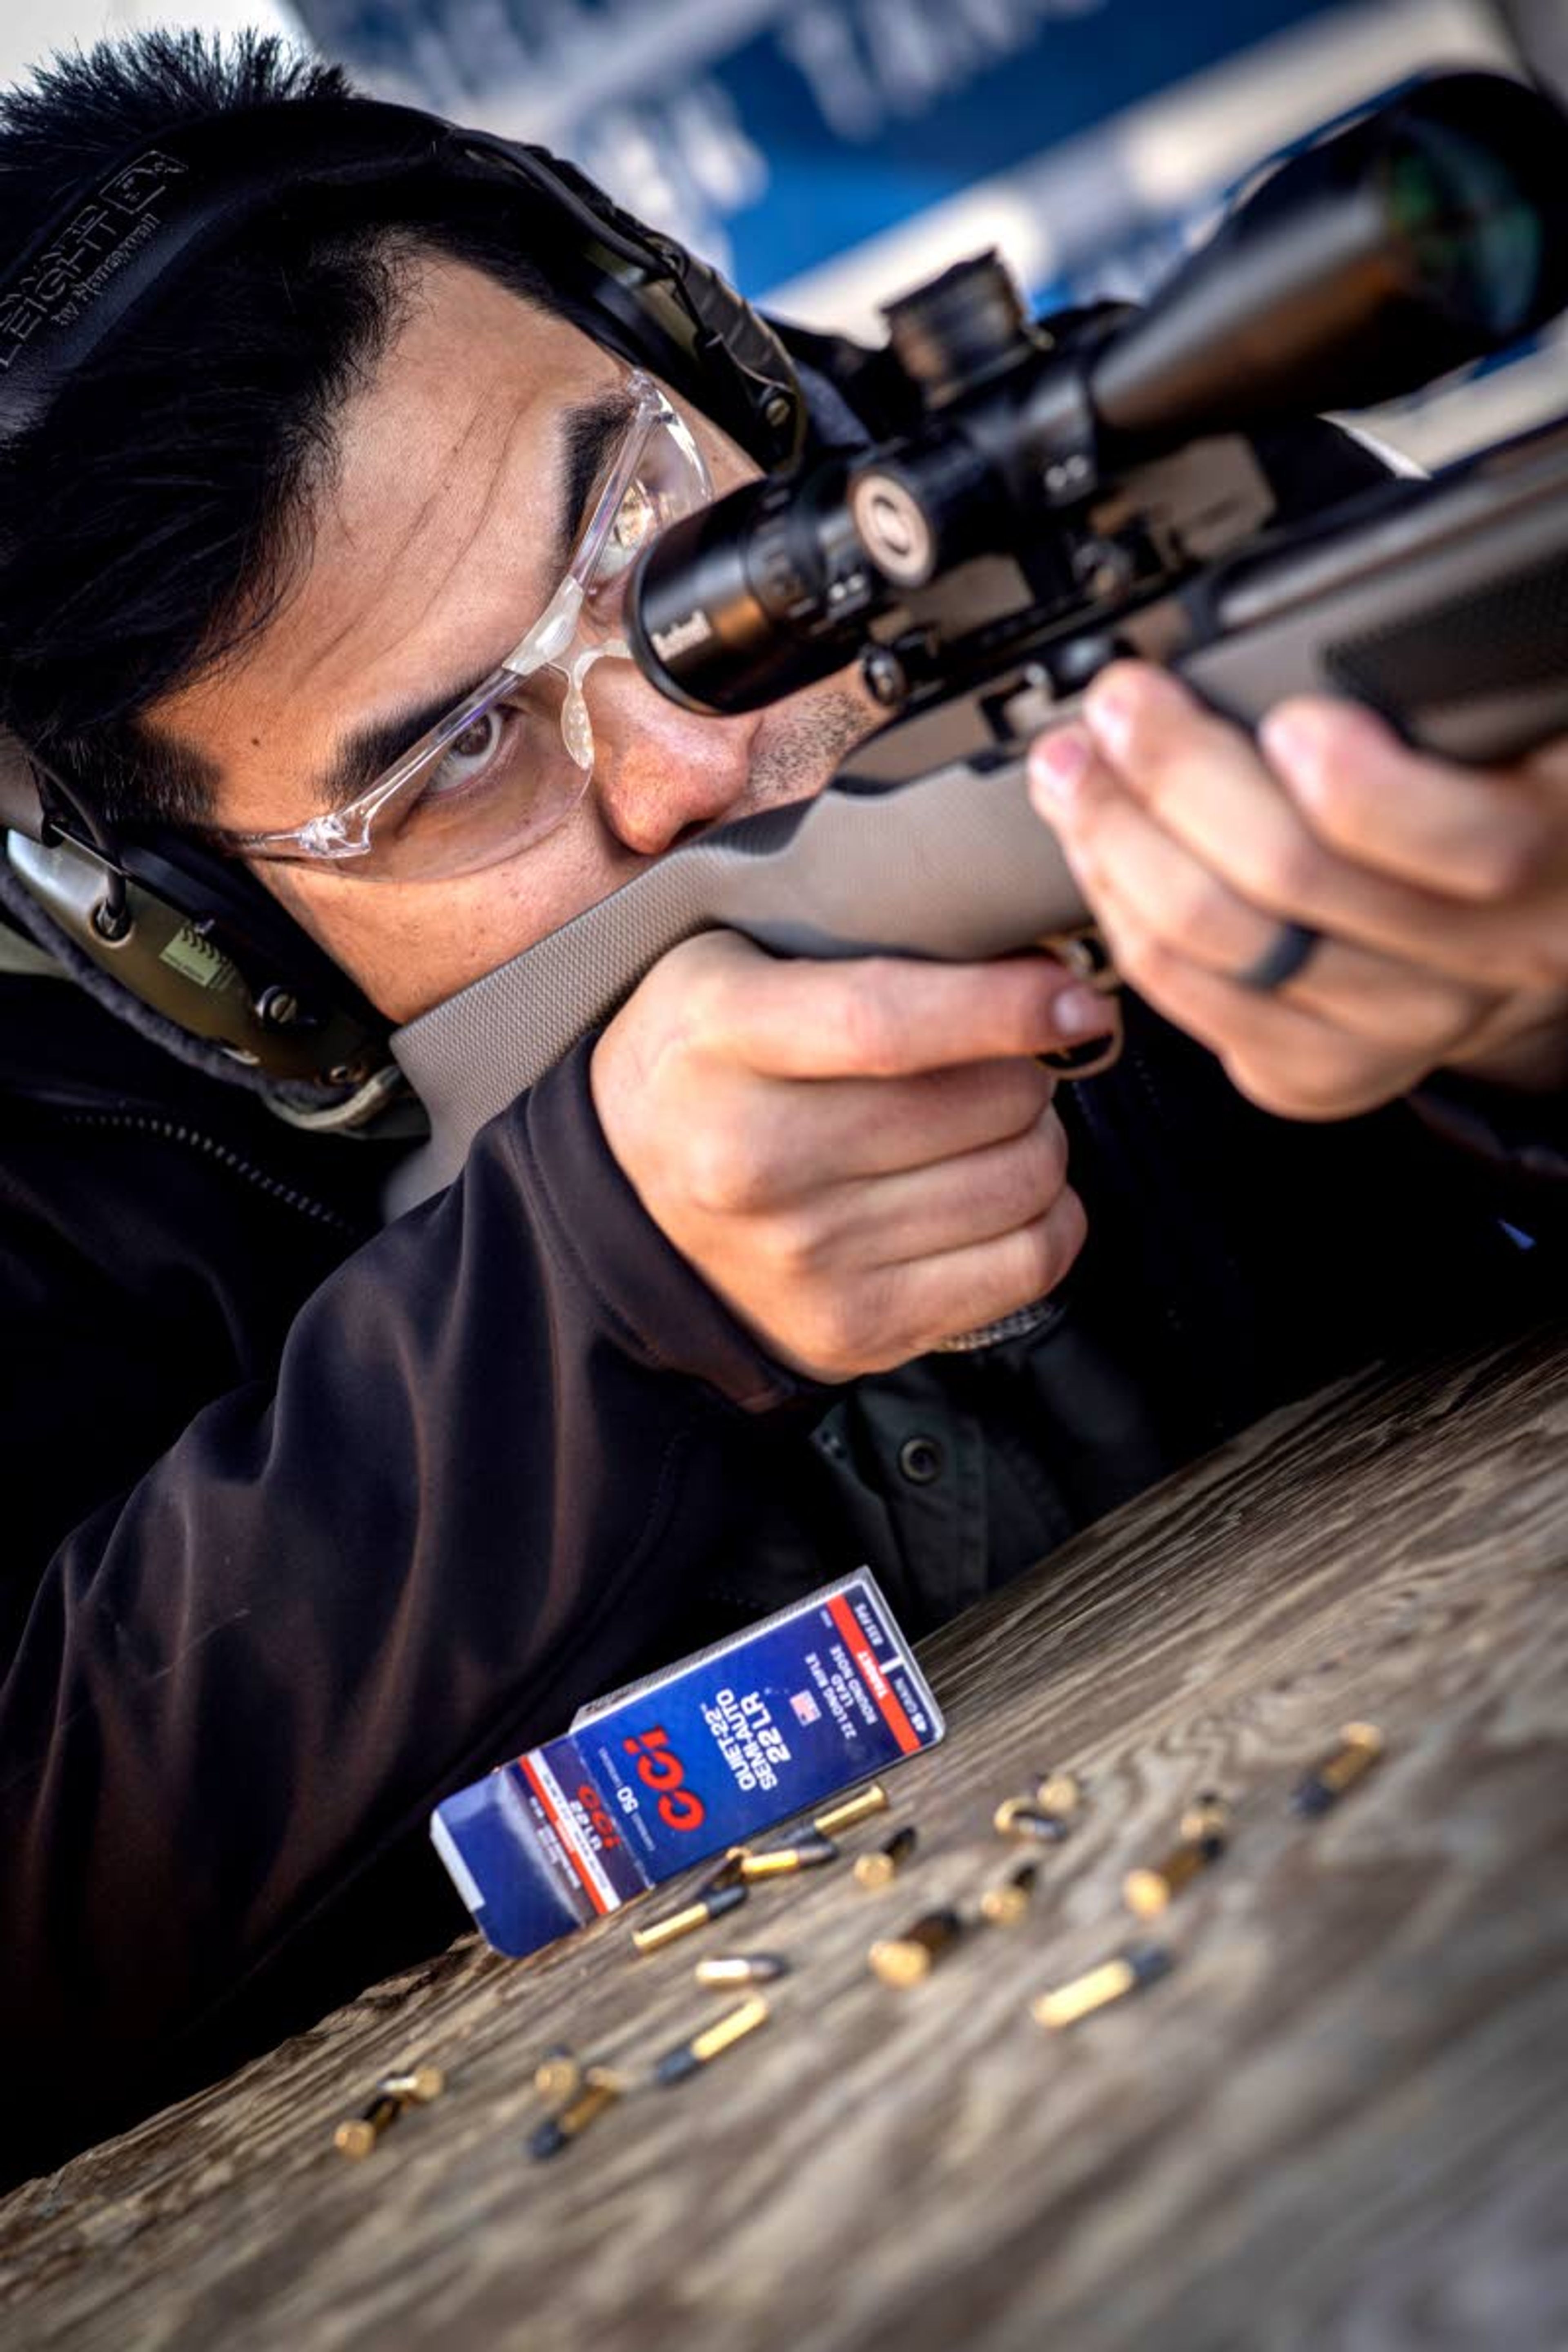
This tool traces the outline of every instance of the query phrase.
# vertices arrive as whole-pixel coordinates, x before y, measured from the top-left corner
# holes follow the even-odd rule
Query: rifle
[[[1568,726],[1568,417],[1417,480],[1393,477],[1290,525],[1280,522],[1258,446],[1279,425],[1394,397],[1517,341],[1568,306],[1568,208],[1558,163],[1568,122],[1542,94],[1498,75],[1433,77],[1274,168],[1142,312],[1100,310],[1061,335],[1033,320],[994,253],[961,264],[889,307],[889,345],[879,364],[904,427],[868,450],[829,453],[787,477],[762,477],[659,535],[633,575],[628,635],[637,664],[660,690],[692,710],[748,711],[858,661],[889,719],[819,796],[714,829],[395,1034],[393,1049],[432,1116],[432,1141],[395,1180],[398,1208],[450,1179],[479,1127],[614,1012],[662,953],[700,930],[734,928],[777,953],[828,958],[882,953],[973,961],[1075,934],[1089,919],[1058,846],[1026,800],[1022,746],[1069,717],[1099,668],[1130,653],[1166,664],[1217,710],[1250,727],[1288,694],[1350,694],[1381,711],[1414,746],[1468,761],[1504,761]]]

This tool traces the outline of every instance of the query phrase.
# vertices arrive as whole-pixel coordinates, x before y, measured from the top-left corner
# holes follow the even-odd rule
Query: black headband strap
[[[436,165],[447,127],[411,110],[325,100],[240,110],[178,127],[115,161],[41,229],[0,278],[0,435],[8,437],[37,419],[61,383],[79,369],[146,293],[296,187],[347,189],[358,184],[411,179]]]
[[[0,442],[29,427],[142,299],[255,219],[305,194],[367,197],[374,213],[395,213],[400,199],[438,209],[442,190],[489,187],[541,208],[565,235],[575,290],[604,314],[616,346],[636,345],[651,331],[667,345],[674,379],[687,393],[719,392],[720,422],[787,455],[797,417],[791,370],[768,330],[700,265],[621,212],[578,174],[539,150],[459,129],[416,110],[358,99],[279,101],[180,125],[108,165],[43,227],[0,276]]]

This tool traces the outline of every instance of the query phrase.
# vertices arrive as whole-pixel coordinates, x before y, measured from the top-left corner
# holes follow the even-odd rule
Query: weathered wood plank
[[[723,2345],[726,2352],[1146,2347],[1560,2347],[1568,2342],[1568,1880],[1563,1870],[1568,1691],[1568,1344],[1541,1333],[1397,1375],[1370,1375],[1270,1423],[1103,1526],[927,1646],[926,1664],[951,1720],[945,1748],[899,1771],[896,1817],[919,1819],[922,1852],[893,1890],[868,1896],[841,1867],[753,1896],[741,1940],[793,1955],[769,2027],[688,2086],[637,2095],[548,2168],[524,2158],[533,2060],[553,2039],[641,2064],[714,2008],[690,1980],[691,1944],[638,1962],[612,1921],[527,1964],[505,1964],[471,1942],[367,1996],[241,2075],[0,2203],[0,2340],[40,2347],[369,2347]],[[1026,2018],[1027,1998],[1124,1940],[1121,1875],[1163,1849],[1180,1807],[1205,1785],[1237,1800],[1235,1847],[1168,1915],[1178,1967],[1169,1980],[1067,2036],[1047,2037]],[[889,1992],[864,1967],[871,1937],[938,1901],[969,1902],[1010,1857],[987,1830],[993,1803],[1052,1762],[1083,1769],[1092,1794],[1073,1840],[1043,1856],[1040,1900],[1024,1927],[978,1932],[916,1993]],[[451,2089],[357,2168],[333,2156],[330,2130],[389,2063],[427,2054],[447,2066]],[[1309,1829],[1284,1804],[1297,1774],[1354,1715],[1383,1723],[1390,1751],[1363,1790]]]

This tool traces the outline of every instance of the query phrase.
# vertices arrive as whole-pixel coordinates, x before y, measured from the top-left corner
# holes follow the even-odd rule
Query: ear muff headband
[[[792,364],[773,331],[712,270],[625,214],[575,170],[537,149],[457,128],[421,111],[367,100],[282,101],[187,123],[116,162],[40,230],[0,278],[0,441],[30,425],[126,317],[259,215],[307,201],[357,220],[439,217],[442,195],[481,191],[517,203],[549,243],[548,274],[562,276],[646,365],[658,365],[648,343],[663,344],[677,385],[768,464],[795,455],[804,426]]]
[[[33,237],[0,278],[0,444],[33,427],[127,320],[259,217],[306,204],[322,225],[437,222],[455,209],[514,207],[521,247],[539,243],[549,278],[587,310],[605,346],[662,375],[767,466],[798,454],[806,419],[792,365],[773,330],[710,268],[625,214],[581,174],[537,149],[459,129],[414,109],[353,100],[282,101],[181,125],[105,167]],[[15,739],[0,733],[0,827],[58,848],[12,859],[26,887],[97,964],[191,1032],[235,1045],[229,1012],[215,1031],[213,991],[179,943],[189,934],[209,943],[225,966],[232,1003],[300,1009],[286,1035],[266,1019],[249,1022],[241,1049],[269,1074],[341,1089],[376,1033],[375,1016],[252,875],[193,843],[110,841],[102,824]]]

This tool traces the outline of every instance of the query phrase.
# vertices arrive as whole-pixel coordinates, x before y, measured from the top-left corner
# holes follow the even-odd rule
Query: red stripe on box
[[[844,1595],[837,1595],[827,1603],[830,1615],[865,1683],[894,1736],[901,1753],[918,1753],[921,1743],[896,1694],[889,1685],[868,1643],[865,1633]]]
[[[565,1818],[551,1800],[529,1756],[525,1754],[517,1759],[542,1809],[555,1830],[562,1846],[596,1914],[604,1916],[608,1909],[577,1848],[578,1831],[574,1821]]]

